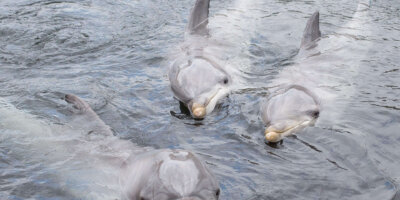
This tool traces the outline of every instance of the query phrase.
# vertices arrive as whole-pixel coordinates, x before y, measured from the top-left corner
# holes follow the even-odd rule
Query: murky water
[[[220,49],[225,62],[233,66],[239,73],[234,91],[205,120],[197,121],[185,116],[170,114],[182,112],[170,89],[167,75],[169,60],[184,39],[184,31],[193,1],[170,1],[164,0],[144,1],[112,0],[62,1],[5,0],[0,2],[0,94],[2,107],[16,107],[0,114],[0,199],[105,199],[118,198],[118,184],[115,180],[116,170],[112,165],[113,159],[124,159],[129,151],[107,149],[107,143],[96,140],[89,142],[82,140],[84,122],[76,126],[65,126],[72,118],[67,106],[60,98],[62,93],[74,93],[87,100],[104,121],[112,127],[118,137],[140,147],[165,148],[184,148],[198,153],[206,162],[219,181],[222,190],[221,199],[400,199],[400,161],[400,70],[400,3],[394,0],[374,1],[366,17],[358,20],[357,26],[349,26],[357,7],[357,1],[280,1],[244,0],[212,1],[209,27],[214,40],[221,42]],[[324,50],[314,61],[320,60],[326,68],[315,75],[337,96],[324,107],[316,124],[301,131],[296,135],[284,139],[283,143],[273,146],[264,143],[263,126],[259,113],[259,104],[268,93],[282,70],[297,62],[296,57],[306,20],[315,10],[319,10],[323,37],[319,46]],[[15,118],[24,124],[13,124]]]

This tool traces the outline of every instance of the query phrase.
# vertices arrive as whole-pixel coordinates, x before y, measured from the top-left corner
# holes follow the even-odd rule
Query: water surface
[[[313,1],[253,0],[212,1],[209,27],[215,41],[221,41],[221,49],[225,49],[224,62],[233,66],[241,73],[234,90],[205,120],[196,121],[188,117],[175,118],[171,113],[180,113],[179,104],[170,90],[167,74],[170,59],[184,39],[184,31],[193,1],[186,1],[70,0],[51,1],[37,0],[2,0],[0,6],[0,96],[4,100],[36,118],[23,121],[28,128],[17,131],[3,126],[7,120],[0,118],[0,171],[0,199],[109,199],[118,195],[118,184],[113,182],[114,169],[104,162],[94,162],[99,154],[84,153],[94,149],[98,152],[107,152],[99,142],[77,144],[81,131],[72,127],[66,129],[57,127],[72,119],[67,107],[60,98],[62,93],[74,93],[87,100],[104,121],[112,127],[118,137],[141,147],[164,148],[181,148],[194,151],[202,157],[220,182],[222,199],[400,199],[399,185],[400,181],[400,134],[400,73],[399,69],[400,3],[394,0],[374,1],[362,25],[356,28],[358,34],[351,34],[352,30],[345,25],[352,20],[358,2],[317,0]],[[324,38],[336,35],[346,36],[348,40],[338,48],[330,48],[329,43],[322,43],[327,51],[318,56],[332,64],[331,89],[338,92],[334,102],[326,106],[316,124],[301,131],[295,136],[285,138],[282,144],[272,146],[264,143],[263,132],[264,126],[259,115],[259,103],[270,91],[268,87],[284,68],[290,67],[295,62],[306,20],[316,10],[320,11],[321,30]],[[109,156],[124,157],[126,152],[113,152]],[[40,125],[58,128],[43,129],[32,125]],[[76,148],[86,144],[87,148]],[[350,34],[340,34],[342,30]]]

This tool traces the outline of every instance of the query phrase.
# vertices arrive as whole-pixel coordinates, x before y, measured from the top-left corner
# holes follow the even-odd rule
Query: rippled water
[[[211,2],[211,17],[209,27],[214,40],[219,42],[224,60],[240,72],[235,89],[205,120],[195,121],[189,117],[176,118],[170,113],[180,113],[179,103],[175,100],[169,86],[167,71],[170,60],[184,38],[184,32],[190,10],[195,1],[73,0],[50,1],[36,0],[2,0],[0,5],[0,96],[7,106],[13,105],[18,109],[0,116],[0,199],[105,199],[118,198],[118,186],[114,182],[115,169],[108,163],[95,157],[107,156],[118,158],[125,156],[126,152],[109,152],[101,142],[82,142],[78,136],[83,133],[79,128],[64,126],[71,118],[68,108],[60,98],[62,93],[74,93],[86,99],[105,122],[112,127],[119,138],[142,147],[165,148],[183,148],[199,153],[219,181],[222,190],[221,199],[400,199],[399,185],[400,181],[400,134],[400,66],[400,3],[393,0],[373,1],[366,17],[355,27],[348,26],[357,8],[357,1],[289,1],[235,0]],[[315,10],[319,10],[323,38],[320,45],[326,50],[316,57],[333,67],[320,73],[329,76],[329,88],[338,95],[323,110],[315,125],[302,130],[296,136],[286,137],[281,145],[268,145],[264,143],[263,131],[264,126],[259,115],[259,105],[282,70],[297,62],[296,57],[306,20]],[[13,116],[24,124],[13,124],[8,122]],[[335,43],[335,37],[346,38]]]

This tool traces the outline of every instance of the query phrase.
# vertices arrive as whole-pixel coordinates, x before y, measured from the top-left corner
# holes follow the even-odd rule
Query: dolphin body
[[[127,199],[131,200],[152,199],[162,200],[179,199],[183,200],[218,199],[220,191],[218,183],[214,176],[200,158],[190,151],[165,149],[156,150],[149,147],[139,147],[128,141],[115,137],[110,127],[105,124],[86,102],[73,95],[65,95],[64,100],[72,105],[75,114],[70,122],[64,125],[48,123],[18,109],[6,101],[0,98],[0,139],[3,145],[9,145],[15,155],[24,155],[28,167],[34,163],[38,163],[44,167],[43,171],[50,173],[50,183],[55,178],[54,182],[60,184],[59,189],[73,199]]]
[[[135,200],[149,199],[166,200],[174,199],[189,200],[198,200],[203,199],[205,200],[218,199],[220,191],[218,184],[214,176],[197,156],[191,152],[182,150],[161,149],[163,150],[148,150],[142,153],[132,155],[122,163],[120,177],[120,183],[123,193],[124,199]],[[74,95],[69,94],[65,96],[65,100],[79,110],[80,118],[79,120],[90,121],[92,127],[88,127],[96,134],[108,136],[113,136],[113,132],[99,117],[86,102]]]
[[[334,121],[339,121],[341,117],[337,114],[339,109],[345,109],[339,99],[349,96],[353,90],[347,81],[357,75],[358,69],[361,64],[360,62],[364,59],[370,45],[370,42],[364,42],[362,50],[358,47],[362,41],[356,39],[361,34],[360,27],[364,27],[368,16],[369,4],[367,0],[360,0],[352,19],[344,27],[339,30],[339,33],[327,36],[321,39],[321,33],[319,27],[319,12],[315,12],[309,19],[305,28],[302,39],[299,52],[296,58],[296,64],[282,70],[279,75],[271,84],[273,89],[270,94],[261,105],[261,116],[266,126],[265,133],[266,140],[270,142],[277,142],[282,140],[286,136],[293,134],[306,127],[314,124],[317,118],[322,114],[325,120]],[[324,110],[333,110],[336,112],[321,112],[322,108]],[[351,43],[358,44],[352,47]],[[357,54],[353,53],[357,50]]]
[[[270,142],[278,142],[285,136],[289,135],[310,124],[312,124],[319,115],[320,107],[319,97],[312,91],[307,83],[307,80],[301,79],[297,79],[297,81],[293,83],[285,84],[271,93],[265,102],[261,105],[261,115],[264,122],[267,126],[265,133],[266,140]],[[319,27],[319,12],[315,12],[308,21],[304,32],[301,44],[299,54],[301,54],[305,51],[310,51],[316,44],[317,40],[322,36]]]
[[[211,46],[207,27],[208,23],[210,0],[197,0],[192,10],[186,33],[185,43],[187,44],[185,48],[178,58],[174,60],[169,70],[169,79],[174,96],[182,103],[187,106],[192,116],[196,119],[202,119],[208,114],[212,112],[216,105],[220,100],[228,95],[230,91],[229,86],[231,85],[232,79],[230,75],[225,68],[225,66],[220,65],[215,56],[205,50],[209,46]]]

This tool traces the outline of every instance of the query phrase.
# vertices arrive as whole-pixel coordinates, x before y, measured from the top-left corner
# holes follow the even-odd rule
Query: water
[[[109,143],[100,141],[86,142],[82,139],[84,123],[77,126],[65,126],[72,118],[67,106],[60,98],[62,93],[74,93],[87,100],[104,121],[112,127],[119,138],[141,147],[164,148],[182,148],[194,151],[202,157],[221,183],[221,199],[400,199],[399,184],[400,137],[398,133],[400,118],[399,25],[400,4],[395,0],[374,1],[363,23],[354,29],[347,26],[357,8],[357,2],[341,1],[249,1],[235,0],[211,2],[210,30],[215,40],[219,42],[227,63],[236,68],[240,73],[235,90],[204,121],[195,121],[189,117],[175,118],[170,112],[180,113],[180,108],[169,87],[167,71],[171,56],[183,41],[185,27],[193,1],[97,1],[51,1],[5,0],[0,3],[0,96],[6,103],[0,104],[18,108],[0,114],[0,199],[105,199],[118,198],[118,185],[115,181],[114,159],[124,159],[131,149],[116,151],[107,149]],[[263,137],[264,126],[259,115],[259,105],[282,70],[297,62],[296,57],[306,20],[315,10],[319,10],[323,38],[320,46],[327,50],[318,56],[326,63],[333,63],[329,80],[331,90],[337,92],[333,101],[323,109],[316,124],[274,146],[265,144]],[[330,47],[332,37],[346,36],[339,48]],[[25,123],[13,125],[11,116]]]

